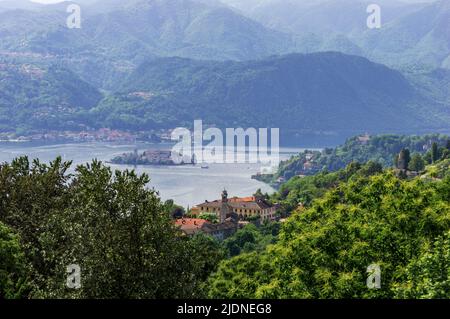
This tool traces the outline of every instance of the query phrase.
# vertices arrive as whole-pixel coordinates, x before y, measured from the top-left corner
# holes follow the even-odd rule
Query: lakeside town
[[[140,142],[146,142],[159,143],[171,141],[171,130],[164,130],[166,129],[131,132],[106,128],[94,129],[86,128],[85,130],[77,131],[37,130],[32,131],[21,134],[16,132],[0,132],[0,142],[18,143],[37,142],[45,142],[50,143],[59,142],[70,143],[93,142],[125,142],[129,143]]]

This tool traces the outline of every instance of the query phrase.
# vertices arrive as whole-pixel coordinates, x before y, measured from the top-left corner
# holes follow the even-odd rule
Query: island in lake
[[[148,165],[169,166],[192,165],[196,165],[195,155],[191,158],[185,158],[178,162],[173,161],[172,156],[172,152],[169,150],[147,150],[140,154],[136,149],[134,152],[124,153],[112,159],[110,163],[114,164],[123,165]]]

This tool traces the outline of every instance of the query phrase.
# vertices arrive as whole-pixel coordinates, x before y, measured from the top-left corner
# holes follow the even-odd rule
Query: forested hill
[[[140,128],[157,123],[171,123],[191,125],[194,119],[202,119],[209,124],[258,127],[278,127],[284,130],[359,132],[366,130],[376,132],[388,131],[395,132],[428,127],[448,127],[450,115],[446,106],[423,96],[398,72],[360,57],[329,52],[312,54],[294,54],[247,62],[222,62],[200,61],[178,58],[167,58],[149,61],[141,65],[130,77],[125,80],[118,93],[106,98],[95,111],[96,117],[105,118],[106,123],[123,128]],[[134,98],[137,93],[147,98]]]
[[[325,134],[350,136],[365,131],[372,133],[390,132],[397,133],[425,130],[436,130],[449,127],[450,119],[448,91],[444,85],[434,85],[442,82],[437,74],[423,77],[411,83],[401,73],[360,57],[331,52],[323,53],[276,56],[260,60],[241,62],[202,61],[179,58],[164,58],[145,62],[129,77],[123,79],[115,93],[107,92],[103,94],[98,89],[79,78],[75,73],[59,65],[12,62],[6,59],[0,62],[0,94],[1,130],[54,129],[79,129],[87,126],[132,130],[145,130],[158,128],[171,129],[180,126],[191,127],[195,119],[202,119],[206,125],[215,125],[219,127],[257,127],[280,128],[281,133],[293,137],[297,134]]]
[[[39,66],[31,64],[12,63],[0,61],[0,130],[14,131],[18,132],[32,128],[57,129],[79,128],[77,124],[82,124],[83,120],[79,118],[80,114],[95,106],[102,98],[102,94],[95,88],[82,80],[70,70],[57,66]]]
[[[407,149],[412,156],[415,153],[424,155],[423,160],[428,163],[432,163],[431,150],[434,142],[441,150],[441,154],[449,145],[450,136],[435,134],[430,135],[418,136],[388,135],[370,136],[366,135],[356,136],[347,140],[344,144],[333,149],[328,148],[322,151],[306,151],[286,161],[281,163],[279,168],[276,174],[272,176],[259,176],[260,179],[264,179],[271,182],[286,181],[297,175],[311,175],[323,171],[336,171],[345,167],[352,162],[365,163],[369,161],[373,161],[378,163],[383,167],[392,167],[395,163],[395,159],[403,149]]]
[[[241,254],[221,263],[218,270],[210,276],[207,287],[209,296],[215,298],[281,298],[331,299],[374,298],[439,298],[448,298],[450,293],[450,254],[450,186],[449,159],[436,163],[445,168],[441,178],[425,175],[408,180],[400,179],[390,170],[385,171],[368,169],[370,165],[363,167],[352,165],[340,172],[340,178],[317,196],[309,207],[300,206],[290,218],[283,224],[276,244],[268,246],[264,251],[255,251]],[[366,282],[368,268],[375,265],[381,270],[382,282],[380,289],[368,289]],[[324,174],[317,181],[324,185],[337,174]],[[297,188],[299,192],[305,189]]]

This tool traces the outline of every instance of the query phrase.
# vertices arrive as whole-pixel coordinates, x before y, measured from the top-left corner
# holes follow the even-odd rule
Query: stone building
[[[197,205],[193,211],[198,215],[205,214],[216,214],[220,222],[222,222],[228,218],[232,217],[238,220],[246,220],[253,217],[257,217],[261,218],[261,221],[274,220],[276,212],[276,206],[270,204],[262,198],[254,197],[256,196],[241,198],[237,197],[229,198],[226,190],[223,191],[221,200],[216,200],[211,202],[207,201],[201,204]]]

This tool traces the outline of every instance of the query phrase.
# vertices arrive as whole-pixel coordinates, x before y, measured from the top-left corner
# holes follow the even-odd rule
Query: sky
[[[65,0],[30,0],[33,2],[48,4],[59,3],[59,2],[63,2]]]
[[[54,3],[62,2],[65,0],[30,0],[30,1],[39,3],[43,3],[47,4]],[[416,2],[430,2],[435,0],[401,0],[404,2],[411,2],[409,3]],[[247,0],[243,0],[241,1],[245,1]]]

